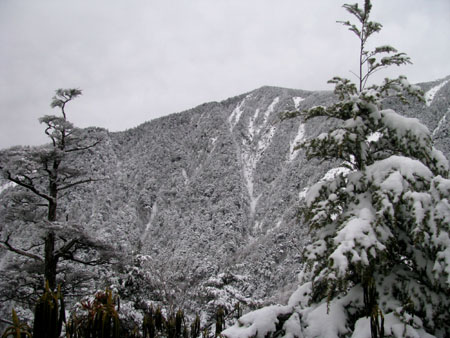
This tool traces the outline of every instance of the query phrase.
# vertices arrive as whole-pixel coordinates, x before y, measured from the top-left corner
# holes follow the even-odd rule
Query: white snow
[[[292,312],[292,307],[277,305],[272,305],[251,312],[244,315],[238,319],[238,323],[222,332],[222,335],[229,338],[236,338],[251,337],[264,338],[270,333],[276,331],[276,325],[278,322],[278,316]]]
[[[288,305],[294,307],[296,306],[307,307],[309,303],[312,290],[312,282],[306,282],[298,287],[296,291],[291,295],[288,301]]]
[[[304,188],[299,194],[299,199],[300,201],[304,199],[305,199],[306,195],[308,191],[308,187]]]
[[[420,177],[430,180],[433,178],[433,173],[424,164],[417,160],[401,156],[393,156],[379,161],[368,167],[367,168],[367,175],[372,177],[373,181],[378,185],[384,184],[383,188],[390,190],[395,190],[397,186],[389,185],[389,182],[395,183],[391,181],[386,182],[388,177],[389,178],[393,171],[397,171],[405,178],[412,182],[416,181]]]
[[[183,167],[182,171],[182,175],[185,181],[185,185],[187,185],[189,183],[189,179],[186,171]]]
[[[273,137],[276,131],[276,126],[268,126],[269,117],[274,111],[276,105],[279,101],[279,97],[276,97],[268,107],[264,113],[262,121],[259,120],[260,110],[256,108],[254,115],[249,119],[247,133],[248,139],[243,139],[241,153],[241,161],[243,169],[243,174],[246,184],[250,201],[250,218],[254,217],[256,210],[257,204],[261,195],[255,196],[254,187],[254,171],[264,152],[270,144]],[[240,105],[238,109],[242,109]]]
[[[256,165],[259,160],[259,158],[255,156],[251,153],[245,152],[243,151],[241,155],[242,160],[243,164],[243,174],[245,179],[250,201],[250,218],[253,218],[256,211],[256,207],[258,202],[261,195],[257,196],[254,195],[254,177],[253,173],[256,168]]]
[[[450,112],[450,108],[449,108],[446,114],[442,117],[438,123],[437,127],[433,130],[432,134],[433,138],[437,133],[447,122],[447,114],[449,114]]]
[[[333,261],[333,268],[337,270],[338,276],[345,276],[347,273],[348,263],[348,257],[351,256],[351,263],[361,262],[365,265],[368,265],[368,253],[372,254],[374,252],[372,248],[376,248],[381,250],[385,247],[378,241],[377,236],[371,224],[374,218],[374,211],[367,207],[358,210],[359,214],[349,220],[345,225],[337,234],[334,241],[337,246],[335,250],[330,256]]]
[[[300,97],[294,97],[291,99],[293,99],[296,111],[297,109],[298,111],[301,102],[305,100],[304,98]]]
[[[155,201],[152,207],[150,218],[149,222],[147,223],[145,231],[144,236],[143,235],[144,241],[146,239],[150,230],[154,219],[158,211],[157,202]]]
[[[405,117],[397,113],[391,109],[385,109],[380,112],[382,116],[383,123],[390,129],[395,131],[399,137],[401,137],[409,133],[413,134],[420,140],[426,139],[431,135],[427,127],[421,123],[418,119]]]
[[[297,133],[294,139],[290,144],[289,159],[290,162],[294,160],[297,156],[298,155],[298,151],[295,149],[294,148],[298,145],[304,140],[305,136],[305,124],[301,122],[299,125]]]
[[[298,314],[297,313],[293,313],[289,319],[284,323],[283,328],[285,332],[285,334],[283,338],[302,338],[304,337],[302,333],[301,328],[300,318]]]
[[[329,170],[323,177],[320,181],[321,182],[333,180],[336,177],[341,174],[346,174],[351,171],[350,170],[350,169],[345,167],[337,167]]]
[[[271,126],[266,133],[262,135],[258,141],[257,148],[257,154],[259,154],[259,158],[267,148],[270,144],[272,139],[275,134],[276,130],[276,128],[275,126]]]
[[[270,105],[266,111],[264,115],[263,125],[267,125],[266,124],[271,113],[275,112],[274,111],[275,106],[279,103],[279,97],[276,97]]]
[[[439,90],[443,88],[449,81],[450,80],[445,80],[436,86],[427,91],[425,94],[426,105],[429,106],[430,106],[433,101],[435,96]]]
[[[248,127],[248,135],[251,141],[252,140],[255,135],[255,129],[254,124],[256,120],[258,117],[260,110],[258,109],[256,109],[254,114],[252,118],[250,119]],[[257,130],[256,133],[259,133],[259,130]]]
[[[251,96],[251,94],[249,94],[239,103],[238,103],[236,107],[230,115],[228,119],[228,121],[230,125],[230,130],[231,132],[239,121],[241,117],[243,112],[242,108],[248,98],[249,99]]]
[[[281,219],[276,223],[275,228],[279,228],[280,227],[282,223],[282,219]]]
[[[0,186],[0,194],[7,189],[11,187],[14,187],[16,184],[13,182],[8,182]]]
[[[341,337],[349,331],[346,327],[346,311],[344,305],[339,301],[331,302],[329,305],[326,301],[310,311],[306,311],[303,317],[304,320],[308,325],[305,331],[307,337],[319,337],[336,338]]]
[[[379,132],[375,132],[373,133],[367,137],[367,142],[377,142],[380,138],[383,135]]]

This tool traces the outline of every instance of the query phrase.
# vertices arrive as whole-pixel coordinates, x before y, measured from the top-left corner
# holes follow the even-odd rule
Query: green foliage
[[[352,15],[357,19],[358,23],[354,24],[349,21],[339,21],[358,37],[360,44],[360,51],[359,74],[354,74],[358,77],[359,83],[359,90],[362,91],[366,86],[368,80],[372,74],[381,69],[388,66],[394,65],[398,66],[411,63],[410,58],[404,53],[397,53],[396,49],[390,46],[384,45],[371,50],[366,50],[366,44],[368,40],[373,34],[381,31],[382,26],[380,23],[371,21],[369,19],[372,6],[370,0],[365,0],[364,8],[360,8],[358,4],[345,4],[343,7]]]
[[[59,107],[63,109],[66,103],[74,98],[81,95],[82,93],[83,92],[79,89],[74,88],[70,89],[60,89],[56,90],[56,94],[52,99],[51,106],[52,108]]]
[[[347,310],[345,327],[348,331],[367,319],[373,337],[384,337],[385,318],[395,318],[417,334],[425,332],[448,334],[449,317],[444,308],[449,306],[450,280],[446,272],[450,267],[441,257],[450,257],[450,213],[448,199],[450,188],[448,162],[442,154],[434,148],[430,131],[416,119],[406,118],[389,109],[382,109],[383,98],[395,96],[405,103],[408,96],[423,101],[421,88],[410,85],[404,76],[394,79],[386,79],[380,84],[367,85],[367,81],[373,73],[385,67],[410,63],[410,59],[391,46],[380,46],[371,51],[366,49],[366,42],[371,35],[380,31],[382,25],[368,20],[372,6],[369,0],[365,0],[364,8],[355,5],[344,5],[345,9],[357,19],[357,23],[341,22],[360,39],[358,84],[338,76],[328,81],[335,85],[335,93],[340,101],[327,107],[316,107],[301,113],[284,114],[287,118],[301,115],[306,120],[318,117],[334,119],[335,127],[313,139],[304,141],[301,146],[306,150],[307,157],[340,162],[346,170],[332,179],[315,184],[306,195],[304,218],[312,231],[314,241],[303,251],[306,262],[303,282],[312,281],[310,304],[312,308],[326,301],[328,311],[338,308],[345,297],[353,300],[344,306]],[[446,187],[447,195],[440,193],[438,187]]]
[[[191,338],[195,338],[199,336],[200,334],[201,329],[200,328],[200,318],[197,314],[195,318],[195,319],[191,325],[191,331],[190,336]]]
[[[215,330],[215,335],[216,337],[220,335],[220,333],[224,330],[225,326],[225,313],[223,307],[220,306],[217,310],[216,313],[215,317],[216,321]]]
[[[163,336],[168,338],[183,337],[189,337],[189,331],[187,326],[185,323],[185,319],[184,312],[180,309],[175,313],[170,314],[167,319],[163,316],[161,308],[159,306],[154,312],[153,307],[145,314],[143,324],[143,332],[144,338],[150,338]],[[198,316],[191,326],[191,337],[197,337],[198,334],[194,336],[195,331],[193,328],[198,326],[198,333],[200,330],[200,320]]]
[[[49,287],[49,283],[46,282],[45,292],[38,301],[36,305],[33,330],[33,338],[56,338],[60,336],[63,322],[65,322],[65,309],[63,295],[62,297],[60,286],[58,286],[58,290],[54,293]]]
[[[143,322],[143,334],[144,338],[152,338],[156,337],[156,329],[155,320],[153,314],[153,308],[151,308],[149,312],[145,314]]]
[[[105,292],[101,292],[96,295],[93,301],[81,302],[82,309],[87,312],[83,317],[79,317],[74,314],[67,325],[66,329],[68,337],[73,338],[116,338],[121,337],[120,332],[120,322],[118,313],[119,307],[119,302],[118,297],[113,297],[112,293],[108,288]]]
[[[20,322],[16,313],[14,309],[12,309],[12,320],[13,324],[5,330],[5,331],[2,336],[2,338],[6,338],[10,337],[17,338],[29,337],[33,337],[31,333],[30,332],[30,328],[26,323],[22,323]]]

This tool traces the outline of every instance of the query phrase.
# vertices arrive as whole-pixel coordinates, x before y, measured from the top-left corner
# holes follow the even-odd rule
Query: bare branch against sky
[[[332,0],[172,0],[168,1],[138,0],[89,0],[72,1],[50,0],[0,0],[0,148],[21,144],[39,144],[47,141],[37,120],[42,115],[52,113],[49,104],[56,88],[82,88],[84,95],[68,108],[68,118],[80,127],[99,126],[115,131],[131,128],[156,117],[190,108],[208,101],[217,101],[267,85],[313,90],[330,88],[325,82],[334,75],[351,76],[349,70],[356,68],[357,60],[352,59],[357,42],[335,21],[349,18],[341,6],[346,1]],[[414,64],[400,69],[393,75],[404,74],[413,82],[431,81],[450,75],[450,45],[448,37],[450,30],[450,0],[375,0],[372,18],[385,26],[379,35],[380,41],[387,42],[409,55]]]

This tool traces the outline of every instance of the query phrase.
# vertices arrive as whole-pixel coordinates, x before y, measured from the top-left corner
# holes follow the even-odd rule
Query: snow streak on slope
[[[442,117],[438,123],[437,127],[433,130],[432,135],[432,137],[436,137],[435,136],[438,132],[446,123],[447,118],[447,114],[450,114],[450,109],[448,109],[446,114]]]
[[[294,140],[290,142],[289,161],[292,161],[297,157],[298,153],[298,149],[293,149],[302,142],[305,136],[305,124],[301,122],[299,126],[297,134],[294,139]]]
[[[425,93],[425,98],[427,107],[428,106],[430,106],[437,92],[445,86],[449,81],[450,80],[445,80],[438,85],[432,88]]]
[[[245,104],[246,100],[250,98],[251,96],[251,94],[249,94],[239,103],[230,115],[228,119],[228,121],[230,125],[230,130],[231,132],[239,121],[243,112],[242,107]]]
[[[276,127],[267,125],[271,113],[273,113],[276,105],[279,101],[279,97],[276,97],[272,102],[264,113],[262,121],[258,121],[260,110],[256,108],[254,115],[249,120],[247,133],[247,137],[242,140],[241,159],[243,169],[243,173],[250,201],[250,218],[253,218],[255,214],[258,201],[261,195],[255,196],[254,187],[254,174],[257,164],[260,160],[262,155],[270,144],[275,133]]]
[[[151,228],[153,221],[158,211],[157,202],[155,201],[152,207],[150,218],[149,222],[147,223],[144,235],[143,237],[145,241],[146,240],[149,232]]]

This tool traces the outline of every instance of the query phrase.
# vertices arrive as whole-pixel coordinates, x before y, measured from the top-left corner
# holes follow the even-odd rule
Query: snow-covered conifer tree
[[[336,120],[336,127],[302,144],[309,158],[315,157],[339,161],[349,170],[329,180],[320,182],[311,187],[306,195],[304,217],[312,232],[312,242],[304,251],[305,267],[300,277],[302,285],[291,299],[288,308],[284,307],[272,313],[272,319],[279,322],[286,312],[293,313],[282,327],[288,337],[450,337],[450,221],[450,186],[448,160],[434,147],[429,130],[416,119],[403,117],[390,109],[382,109],[382,98],[397,95],[403,102],[409,96],[421,99],[420,89],[409,84],[404,76],[394,79],[386,79],[380,84],[369,84],[370,75],[385,67],[410,63],[409,57],[390,46],[381,46],[369,51],[366,46],[368,38],[381,30],[382,25],[369,20],[371,0],[365,0],[364,7],[347,4],[343,7],[357,19],[357,23],[340,22],[357,35],[360,43],[358,83],[338,77],[332,79],[339,102],[328,107],[316,107],[308,111],[289,114],[289,117],[302,115],[307,119],[323,116]],[[254,314],[245,326],[246,332],[261,332]],[[243,333],[238,326],[224,332],[230,337]]]
[[[0,151],[0,173],[3,177],[17,186],[8,210],[12,213],[8,221],[12,223],[10,227],[2,228],[0,247],[34,262],[36,266],[43,266],[42,272],[52,291],[56,288],[59,263],[64,260],[88,265],[99,265],[103,260],[85,260],[75,254],[95,249],[103,249],[107,247],[84,234],[79,225],[71,225],[58,210],[60,198],[74,187],[79,185],[97,181],[102,178],[96,178],[90,175],[89,171],[74,166],[76,156],[96,146],[101,140],[100,135],[74,127],[72,123],[67,120],[65,109],[67,104],[83,93],[78,89],[58,89],[51,103],[51,108],[59,108],[61,116],[51,115],[46,115],[39,119],[45,126],[45,134],[52,140],[49,144],[37,147],[15,147]],[[40,231],[44,230],[43,243],[34,244],[28,249],[24,249],[11,236],[17,220],[29,225],[34,237]],[[41,210],[46,211],[44,216]],[[43,248],[43,253],[38,252]]]

